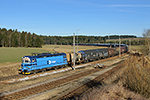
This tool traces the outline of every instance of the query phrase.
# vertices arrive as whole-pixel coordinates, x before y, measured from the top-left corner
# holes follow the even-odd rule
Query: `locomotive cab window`
[[[23,63],[30,63],[31,61],[30,62],[30,58],[26,57],[23,57],[22,60]]]

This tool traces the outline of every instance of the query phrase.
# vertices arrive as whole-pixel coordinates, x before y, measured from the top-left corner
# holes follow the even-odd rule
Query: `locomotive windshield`
[[[22,63],[30,63],[31,62],[30,59],[31,58],[25,57],[22,58]]]

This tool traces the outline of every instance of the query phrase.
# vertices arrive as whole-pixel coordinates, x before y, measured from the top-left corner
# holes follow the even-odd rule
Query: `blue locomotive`
[[[42,71],[56,67],[62,66],[66,66],[68,64],[67,61],[66,54],[64,53],[50,54],[52,53],[32,53],[32,56],[26,56],[22,57],[22,60],[21,69],[19,69],[20,73],[25,74],[35,73],[42,70]]]

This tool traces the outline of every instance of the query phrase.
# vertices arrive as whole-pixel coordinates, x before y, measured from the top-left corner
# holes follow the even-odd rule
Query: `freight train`
[[[20,70],[19,68],[19,73],[24,74],[29,74],[34,73],[34,74],[40,71],[45,71],[53,68],[60,68],[68,66],[72,66],[73,62],[73,53],[58,53],[54,54],[48,53],[32,53],[32,55],[30,56],[26,56],[22,57],[22,62]],[[75,62],[76,64],[85,63],[91,61],[99,60],[102,59],[114,56],[119,54],[118,47],[119,46],[111,46],[114,48],[103,48],[99,49],[85,50],[77,51],[79,52],[75,53]],[[128,50],[128,46],[124,45],[123,44],[120,48],[120,52],[123,53],[127,52]],[[110,46],[110,44],[109,44],[105,46]]]

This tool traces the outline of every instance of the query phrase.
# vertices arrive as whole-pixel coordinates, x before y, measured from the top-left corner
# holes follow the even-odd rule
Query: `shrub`
[[[129,88],[129,89],[138,93],[144,96],[145,97],[149,98],[150,96],[150,67],[149,65],[145,65],[143,61],[142,60],[139,62],[137,57],[134,56],[132,57],[128,60],[127,60],[125,64],[126,68],[123,75],[123,83],[125,87]]]

